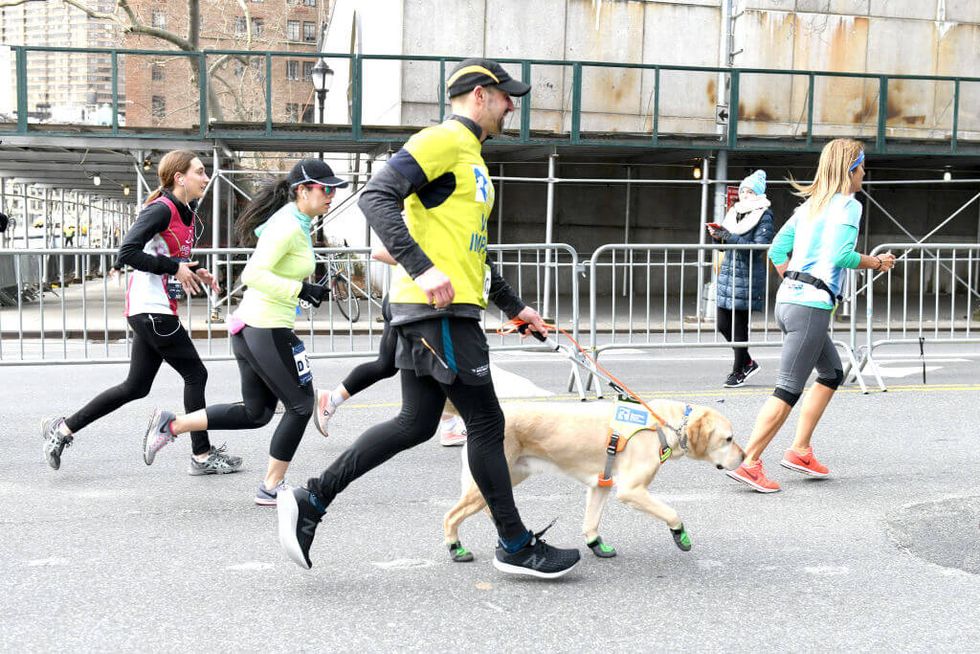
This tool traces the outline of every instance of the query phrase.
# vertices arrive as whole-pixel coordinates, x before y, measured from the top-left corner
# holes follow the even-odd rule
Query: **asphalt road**
[[[402,455],[353,484],[331,507],[313,545],[313,570],[300,570],[279,551],[273,511],[252,506],[274,424],[252,433],[212,433],[213,440],[246,459],[245,473],[205,478],[186,476],[189,442],[183,439],[161,452],[152,468],[142,464],[141,433],[154,406],[173,407],[180,396],[179,377],[166,368],[149,398],[130,404],[81,432],[56,473],[42,461],[40,418],[68,413],[125,375],[124,365],[1,368],[0,545],[0,639],[3,651],[413,651],[426,652],[579,651],[976,651],[980,626],[980,449],[976,427],[980,397],[979,351],[962,348],[929,365],[929,386],[923,386],[916,357],[897,350],[880,359],[891,390],[863,395],[850,386],[836,396],[815,436],[816,451],[834,473],[828,481],[805,479],[775,464],[793,435],[790,425],[777,437],[765,461],[785,492],[762,496],[736,484],[707,464],[683,460],[668,463],[650,488],[680,512],[694,544],[688,554],[676,549],[665,526],[614,501],[603,517],[602,534],[621,553],[615,559],[598,560],[583,546],[583,563],[566,578],[553,583],[504,577],[491,566],[494,536],[489,520],[479,514],[464,524],[461,537],[478,559],[470,564],[452,564],[441,542],[441,520],[458,495],[459,449],[441,448],[436,439]],[[743,445],[774,380],[777,349],[756,352],[764,368],[744,390],[720,389],[729,365],[726,351],[608,353],[603,362],[642,393],[713,405],[731,418]],[[343,406],[328,440],[310,426],[288,477],[295,484],[317,473],[365,428],[397,412],[399,388],[393,379],[363,393]],[[559,476],[539,476],[522,484],[515,493],[526,523],[536,529],[559,517],[547,538],[558,545],[580,544],[584,488]],[[563,390],[568,367],[553,355],[506,353],[494,357],[512,395],[555,393],[554,401],[577,402]],[[234,363],[210,363],[209,401],[239,400]],[[352,361],[314,360],[316,382],[331,386],[344,376]]]

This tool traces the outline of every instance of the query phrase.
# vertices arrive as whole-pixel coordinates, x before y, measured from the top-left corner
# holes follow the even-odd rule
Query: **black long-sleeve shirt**
[[[147,243],[155,236],[168,228],[171,218],[169,207],[162,203],[153,203],[143,208],[121,244],[114,265],[115,269],[128,265],[135,269],[155,274],[176,274],[180,265],[169,257],[147,254],[144,250]],[[192,225],[197,218],[194,209],[176,198],[165,189],[162,194],[174,202],[183,223],[188,226]]]

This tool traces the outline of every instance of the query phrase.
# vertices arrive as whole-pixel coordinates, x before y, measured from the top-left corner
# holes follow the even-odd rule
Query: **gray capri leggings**
[[[816,382],[835,390],[843,380],[843,371],[839,356],[828,332],[831,314],[830,310],[788,303],[780,303],[776,305],[775,314],[779,326],[784,335],[784,342],[774,395],[793,407],[801,395],[810,373],[816,368],[818,375]]]

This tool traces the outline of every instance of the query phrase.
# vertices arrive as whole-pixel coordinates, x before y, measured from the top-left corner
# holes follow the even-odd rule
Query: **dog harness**
[[[680,427],[676,429],[655,419],[645,407],[627,395],[620,393],[614,407],[614,411],[610,423],[610,431],[606,449],[607,457],[604,471],[599,475],[598,486],[604,488],[613,486],[612,471],[616,455],[624,450],[630,439],[637,433],[651,428],[657,432],[660,443],[659,457],[661,463],[667,462],[673,452],[662,427],[670,429],[678,435],[678,446],[683,450],[687,450],[687,439],[686,430],[688,421],[693,409],[690,405],[686,405]]]

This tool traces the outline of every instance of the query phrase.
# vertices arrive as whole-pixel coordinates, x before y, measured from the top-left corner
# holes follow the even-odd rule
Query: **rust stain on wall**
[[[709,103],[713,104],[717,101],[716,92],[716,81],[713,79],[709,79],[706,86],[706,95]]]
[[[847,20],[840,20],[833,30],[829,44],[828,61],[830,70],[839,71],[853,71],[862,70],[867,42],[868,27],[869,23],[867,17],[854,17]]]
[[[864,123],[872,117],[876,115],[877,111],[877,98],[865,95],[860,108],[857,112],[853,114],[853,123]]]
[[[739,102],[739,112],[738,116],[740,120],[767,121],[774,121],[776,118],[772,111],[762,102],[756,108],[747,109],[743,103]]]

